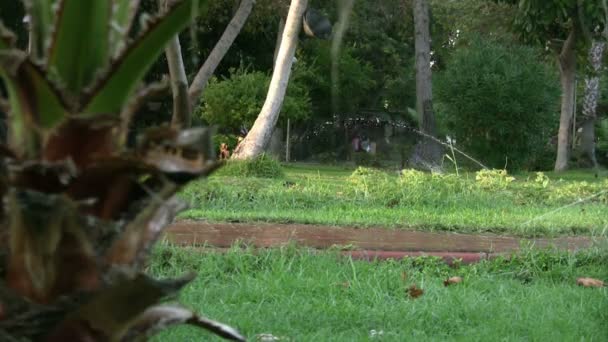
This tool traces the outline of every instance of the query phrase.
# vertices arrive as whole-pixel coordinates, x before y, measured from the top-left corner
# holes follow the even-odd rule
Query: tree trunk
[[[292,0],[287,18],[284,32],[275,67],[269,88],[266,100],[260,113],[249,133],[234,151],[232,159],[248,159],[253,158],[261,154],[271,138],[272,133],[278,119],[280,110],[286,91],[297,44],[298,37],[302,24],[302,17],[306,9],[308,0]]]
[[[184,128],[190,127],[191,122],[191,105],[188,96],[188,82],[183,61],[180,43],[178,34],[168,44],[165,50],[170,75],[173,98],[173,111],[171,123],[173,127]],[[170,5],[170,0],[160,0],[161,8],[165,9]]]
[[[176,35],[168,44],[165,51],[169,68],[173,98],[173,104],[172,125],[176,127],[185,128],[189,127],[191,124],[191,106],[188,95],[188,82],[182,57],[179,37]]]
[[[424,135],[418,146],[414,151],[418,154],[418,159],[424,162],[424,168],[436,168],[440,164],[441,154],[441,146],[433,139],[436,135],[436,125],[432,102],[432,87],[430,57],[430,44],[431,40],[429,18],[429,9],[428,0],[414,0],[414,7],[415,43],[416,69],[416,109],[420,119],[420,130]]]
[[[273,58],[273,70],[274,68],[281,43],[282,37],[284,30],[285,26],[285,22],[284,18],[281,18],[279,23],[279,27],[277,36]]]
[[[599,74],[602,64],[602,58],[606,43],[604,41],[594,40],[589,52],[589,62],[592,69],[590,75],[585,78],[585,89],[582,112],[583,119],[581,137],[581,143],[579,149],[579,157],[581,163],[593,168],[597,167],[597,162],[595,154],[595,128],[597,104],[600,94]]]
[[[570,149],[569,144],[569,138],[570,128],[573,116],[576,69],[576,59],[575,46],[577,35],[576,30],[572,29],[566,41],[563,46],[558,59],[560,72],[560,80],[562,91],[561,106],[560,123],[558,137],[557,158],[556,156],[555,172],[565,171],[568,167],[568,162]]]
[[[350,152],[350,139],[345,121],[345,116],[341,108],[340,83],[340,72],[339,68],[340,62],[340,54],[344,36],[348,28],[349,22],[354,5],[354,0],[343,0],[340,5],[338,21],[332,39],[330,51],[331,57],[331,104],[332,114],[334,118],[334,126],[335,134],[330,135],[330,146],[338,151],[339,147],[338,141],[341,128],[343,131],[343,138],[342,145],[347,147],[345,156],[347,160],[351,159]]]
[[[250,14],[253,8],[254,0],[242,0],[235,14],[223,33],[220,39],[216,44],[208,57],[194,79],[188,91],[190,102],[195,107],[199,102],[203,92],[207,85],[210,78],[242,29]]]

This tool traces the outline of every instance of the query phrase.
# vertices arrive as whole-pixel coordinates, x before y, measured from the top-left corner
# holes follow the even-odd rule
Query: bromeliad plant
[[[185,27],[195,15],[205,10],[206,0],[173,0],[165,11],[141,21],[138,34],[130,34],[138,7],[137,0],[30,0],[25,2],[30,21],[30,41],[28,52],[17,49],[13,35],[0,23],[0,75],[8,95],[9,144],[0,149],[2,157],[0,191],[4,204],[2,209],[0,274],[4,280],[0,284],[0,341],[109,341],[142,340],[168,325],[184,323],[200,326],[228,339],[243,340],[242,336],[232,328],[199,316],[181,306],[162,304],[192,279],[191,275],[175,280],[156,280],[142,273],[147,255],[164,228],[183,206],[174,196],[179,187],[191,179],[210,174],[217,166],[212,155],[210,133],[203,128],[184,130],[168,126],[157,127],[144,132],[133,147],[125,143],[130,118],[149,91],[141,86],[143,76],[162,51],[167,41]]]

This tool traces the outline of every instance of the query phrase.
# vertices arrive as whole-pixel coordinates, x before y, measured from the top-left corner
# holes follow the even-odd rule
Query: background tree
[[[579,147],[579,160],[583,165],[595,168],[598,167],[595,148],[596,143],[595,127],[597,116],[597,107],[600,96],[600,79],[599,74],[602,67],[602,61],[606,43],[604,41],[594,40],[589,51],[589,55],[590,75],[586,76],[584,81],[585,85],[582,109],[581,139]]]
[[[542,62],[541,51],[516,44],[507,44],[484,37],[475,39],[466,45],[458,48],[446,65],[446,70],[438,74],[435,84],[437,112],[444,131],[454,139],[458,147],[469,153],[490,167],[502,169],[506,167],[511,170],[524,169],[544,169],[548,166],[545,157],[549,142],[557,127],[551,123],[556,122],[559,91],[556,74],[549,65]]]
[[[168,45],[166,49],[166,55],[170,73],[173,98],[173,109],[172,124],[181,127],[189,127],[191,123],[191,114],[193,106],[197,104],[210,78],[226,53],[243,27],[253,8],[254,0],[241,0],[239,7],[220,38],[199,70],[189,88],[180,43],[179,36],[175,36]],[[170,0],[160,0],[163,7],[167,8]]]
[[[498,0],[515,4],[517,9],[517,15],[514,22],[515,26],[525,40],[533,42],[552,48],[556,55],[559,68],[562,93],[560,121],[557,146],[557,153],[554,171],[563,171],[567,169],[570,153],[570,134],[573,116],[575,85],[577,66],[577,55],[586,53],[589,41],[586,37],[586,33],[591,32],[597,28],[603,29],[605,19],[602,7],[602,0],[589,0],[584,2],[576,0],[552,1],[520,0]]]
[[[270,76],[260,71],[252,71],[244,67],[231,70],[230,76],[222,79],[213,78],[205,91],[203,104],[199,109],[198,113],[205,123],[219,127],[221,133],[233,134],[240,131],[241,127],[251,127],[262,109],[270,82]],[[303,82],[303,77],[307,77],[307,73],[316,73],[316,69],[310,70],[304,62],[298,62],[295,66],[286,93],[281,110],[279,121],[289,119],[294,123],[309,118],[312,112],[309,94],[307,85]]]
[[[415,167],[427,169],[434,169],[439,166],[441,157],[441,146],[433,139],[437,133],[434,110],[433,112],[431,69],[431,56],[430,15],[429,5],[427,0],[414,0],[414,6],[413,10],[415,30],[416,82],[416,109],[419,119],[420,130],[424,135],[414,151],[414,155],[411,160]]]
[[[244,139],[235,150],[232,156],[233,159],[249,159],[261,154],[269,141],[273,130],[276,124],[291,72],[291,67],[293,63],[298,37],[302,23],[302,17],[307,6],[307,0],[292,0],[286,21],[283,36],[277,57],[275,69],[270,83],[266,100],[262,109],[252,128]]]

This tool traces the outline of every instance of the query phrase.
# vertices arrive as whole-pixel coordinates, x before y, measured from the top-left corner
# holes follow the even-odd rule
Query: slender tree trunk
[[[284,32],[275,67],[269,88],[266,100],[259,115],[249,133],[234,151],[232,158],[237,159],[249,159],[257,156],[263,152],[270,139],[278,118],[280,110],[286,91],[297,44],[298,37],[302,24],[302,17],[307,6],[308,0],[292,0],[287,18]]]
[[[590,75],[585,78],[585,89],[582,112],[583,119],[581,137],[581,143],[579,149],[579,156],[581,162],[593,168],[597,167],[597,160],[595,154],[595,128],[597,104],[600,94],[599,74],[602,64],[602,59],[606,43],[604,41],[594,40],[589,52],[589,62],[592,69]]]
[[[568,167],[568,162],[570,151],[569,142],[570,128],[573,116],[576,69],[576,59],[575,46],[577,35],[576,30],[573,28],[563,46],[558,59],[560,71],[560,77],[562,92],[561,105],[560,124],[559,128],[557,154],[555,166],[555,172],[565,171]]]
[[[191,106],[188,95],[188,82],[182,57],[179,37],[176,35],[168,44],[165,51],[169,68],[173,98],[173,105],[172,126],[179,127],[185,128],[191,126]]]
[[[338,143],[340,128],[343,128],[343,139],[342,144],[347,147],[345,158],[350,160],[350,139],[345,122],[344,114],[341,108],[340,85],[340,54],[344,36],[348,28],[351,15],[354,5],[354,0],[342,0],[339,10],[339,16],[335,31],[332,38],[331,47],[331,98],[332,114],[334,118],[334,129],[336,134],[331,135],[330,142],[332,148],[339,148]]]
[[[275,48],[273,58],[273,71],[276,66],[276,62],[278,53],[281,45],[281,42],[285,26],[285,19],[281,17],[279,23],[278,32],[275,44]],[[270,152],[272,155],[273,149],[272,142],[273,138],[276,138],[279,128],[275,126],[272,133],[269,145],[265,148],[266,152]],[[282,108],[282,103],[281,107],[278,109],[279,113]],[[276,152],[276,147],[275,150]]]
[[[239,7],[217,43],[195,77],[188,91],[190,102],[193,106],[197,105],[203,92],[207,85],[210,78],[242,29],[246,22],[253,8],[254,0],[241,0]]]
[[[431,43],[429,16],[429,7],[428,0],[414,0],[414,7],[415,43],[416,69],[416,109],[419,116],[420,128],[421,132],[428,136],[423,136],[419,146],[413,151],[421,158],[424,163],[425,168],[433,167],[434,168],[438,166],[441,158],[441,147],[436,141],[431,138],[436,136],[436,125],[432,102],[432,87],[430,57],[430,41]]]
[[[183,61],[179,37],[177,34],[168,44],[165,49],[166,56],[169,69],[173,99],[173,111],[171,124],[175,127],[184,128],[189,127],[191,123],[191,106],[188,95],[188,82]],[[159,0],[160,7],[164,10],[168,8],[171,0]]]
[[[282,37],[284,31],[285,25],[285,19],[281,18],[279,23],[279,27],[277,36],[273,58],[273,70],[274,68],[281,43]]]

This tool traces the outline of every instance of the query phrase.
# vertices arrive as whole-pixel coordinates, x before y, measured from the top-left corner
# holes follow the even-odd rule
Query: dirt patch
[[[375,259],[400,258],[408,256],[429,255],[439,256],[448,261],[460,258],[464,262],[471,262],[520,249],[523,243],[532,243],[534,247],[542,248],[552,246],[561,250],[575,250],[594,246],[594,240],[588,237],[567,237],[527,239],[507,236],[464,234],[443,232],[439,233],[373,228],[360,229],[356,228],[293,224],[251,223],[211,223],[199,221],[184,220],[172,224],[167,231],[166,238],[173,243],[181,245],[196,246],[205,245],[220,248],[230,247],[238,240],[259,248],[264,248],[282,246],[294,242],[300,245],[318,249],[325,249],[333,247],[348,249],[342,252],[360,259]]]

